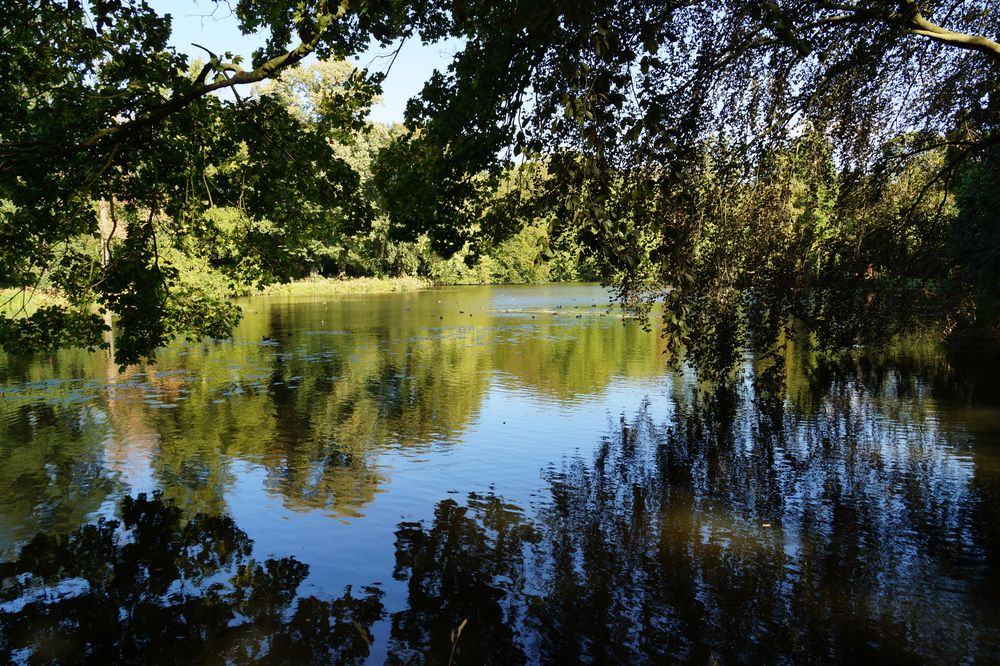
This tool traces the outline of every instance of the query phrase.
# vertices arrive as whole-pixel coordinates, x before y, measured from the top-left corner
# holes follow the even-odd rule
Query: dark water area
[[[590,286],[443,289],[416,293],[247,301],[247,318],[231,340],[178,344],[164,351],[157,365],[120,374],[102,354],[67,353],[0,364],[0,660],[16,663],[488,663],[997,662],[1000,657],[1000,386],[994,361],[954,357],[917,345],[831,363],[790,347],[787,388],[777,400],[761,391],[752,358],[729,389],[710,391],[688,371],[669,370],[658,335],[607,310],[605,292]]]

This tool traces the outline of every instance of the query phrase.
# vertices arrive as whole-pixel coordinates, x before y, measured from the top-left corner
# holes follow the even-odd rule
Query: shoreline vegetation
[[[0,315],[12,318],[29,316],[42,307],[53,306],[69,307],[70,303],[59,291],[39,288],[34,289],[28,288],[2,287],[0,291]]]
[[[283,283],[276,283],[257,289],[235,290],[228,295],[233,298],[279,295],[344,294],[405,292],[447,286],[462,286],[466,284],[447,281],[436,281],[428,278],[416,276],[384,277],[333,277],[312,276]],[[68,306],[69,302],[59,290],[39,288],[0,287],[0,312],[9,317],[25,316],[44,306],[57,305]]]
[[[436,280],[421,276],[375,277],[366,276],[352,277],[332,277],[315,275],[283,283],[274,283],[258,289],[230,290],[226,296],[232,300],[260,297],[297,297],[400,293],[443,287],[466,286],[506,286],[518,284],[563,284],[577,281],[553,280],[526,283],[496,282],[459,282],[448,280]],[[998,355],[994,347],[1000,337],[999,327],[987,325],[968,330],[943,340],[924,328],[894,337],[892,346],[916,347],[923,351],[943,346],[964,357],[987,352],[992,360]],[[30,316],[43,307],[72,307],[71,302],[58,290],[44,287],[32,288],[0,287],[0,315],[14,319]],[[661,312],[655,307],[643,312],[622,312],[620,304],[614,310],[605,312],[603,316],[611,315],[627,319],[643,319]],[[561,311],[557,310],[547,314],[577,315],[591,308]],[[873,352],[884,347],[875,344]],[[91,305],[92,312],[98,310],[97,305]]]
[[[387,277],[333,277],[311,276],[284,283],[275,283],[259,289],[236,290],[229,293],[229,298],[239,298],[263,296],[299,296],[405,292],[447,286],[461,286],[465,284],[448,281],[436,281],[425,277],[413,276]],[[42,288],[0,287],[0,312],[5,316],[15,318],[29,315],[43,307],[54,305],[68,307],[70,303],[59,290]]]
[[[434,287],[439,285],[428,279],[420,277],[403,276],[390,278],[380,277],[355,277],[347,278],[325,277],[309,277],[285,283],[272,284],[261,289],[248,292],[243,296],[270,296],[274,295],[291,296],[302,296],[318,294],[330,295],[369,293],[382,293],[414,291]]]

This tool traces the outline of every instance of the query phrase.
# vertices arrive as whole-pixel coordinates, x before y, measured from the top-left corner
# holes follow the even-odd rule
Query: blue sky
[[[205,59],[206,54],[191,44],[198,43],[218,54],[228,51],[242,55],[249,61],[251,53],[263,43],[262,35],[241,35],[234,17],[225,2],[217,4],[211,0],[149,0],[149,4],[160,14],[171,14],[173,21],[171,44],[181,52]],[[435,69],[445,69],[452,55],[461,48],[461,42],[454,41],[431,45],[423,45],[411,39],[402,48],[383,84],[383,102],[374,107],[370,115],[371,120],[385,123],[402,122],[407,100],[419,93],[423,84]],[[391,51],[375,48],[358,58],[354,64],[376,71],[384,71],[391,59]]]

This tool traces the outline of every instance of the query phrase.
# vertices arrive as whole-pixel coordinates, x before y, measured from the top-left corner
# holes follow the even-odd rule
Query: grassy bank
[[[64,306],[68,305],[67,301],[53,292],[38,290],[26,290],[15,288],[0,288],[0,314],[8,318],[24,316],[29,316],[40,308],[45,306],[60,305]]]
[[[388,278],[374,278],[362,277],[345,279],[329,278],[309,278],[285,284],[277,284],[266,287],[258,293],[262,295],[287,295],[294,296],[367,293],[380,293],[412,291],[431,287],[432,283],[424,278],[412,277]]]
[[[423,278],[412,277],[390,278],[373,278],[364,277],[347,279],[325,278],[309,278],[285,284],[275,284],[247,295],[282,295],[295,296],[398,292],[419,290],[433,286],[432,282]],[[54,305],[65,306],[70,305],[58,292],[50,290],[25,290],[14,288],[0,288],[0,315],[10,318],[29,316],[41,307]]]

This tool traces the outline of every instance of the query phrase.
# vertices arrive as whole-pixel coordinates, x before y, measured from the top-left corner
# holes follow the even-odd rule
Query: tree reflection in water
[[[659,426],[645,409],[629,422],[623,418],[591,460],[577,459],[547,471],[548,497],[532,520],[499,498],[471,496],[465,508],[448,499],[439,504],[432,525],[403,524],[397,533],[397,574],[409,580],[409,608],[393,616],[393,637],[399,654],[443,654],[449,629],[467,618],[478,636],[463,634],[456,650],[461,663],[595,663],[794,661],[920,661],[991,660],[1000,648],[996,578],[995,507],[985,507],[972,467],[942,434],[929,427],[913,428],[881,417],[867,395],[850,382],[833,382],[820,409],[809,417],[761,408],[764,403],[747,388],[694,398],[677,408],[669,422]]]
[[[390,663],[419,662],[421,655],[430,655],[429,663],[437,663],[452,647],[451,632],[467,621],[456,645],[456,663],[521,663],[526,659],[518,636],[523,633],[526,578],[532,572],[526,560],[526,546],[540,541],[540,535],[525,519],[519,508],[505,503],[494,495],[482,496],[470,493],[467,506],[460,506],[451,498],[437,504],[432,527],[426,529],[419,523],[402,523],[397,531],[395,578],[408,582],[408,608],[393,615]]]
[[[296,597],[296,590],[309,571],[307,566],[289,557],[258,562],[251,559],[252,541],[226,516],[198,515],[185,522],[179,509],[157,497],[124,498],[121,521],[100,521],[59,539],[41,533],[21,549],[18,560],[0,565],[0,662],[27,661],[34,663],[351,663],[362,662],[369,652],[368,627],[382,615],[381,591],[366,587],[364,596],[354,597],[349,588],[341,598],[331,601]]]
[[[680,398],[665,424],[645,409],[612,427],[591,458],[578,457],[545,470],[545,497],[527,512],[495,494],[470,494],[464,505],[450,499],[439,502],[430,523],[403,522],[397,529],[395,578],[407,584],[405,608],[384,610],[377,588],[331,601],[295,597],[307,567],[291,558],[254,563],[249,539],[228,518],[199,516],[185,523],[176,508],[157,499],[126,500],[122,506],[122,535],[108,522],[82,528],[65,540],[39,536],[2,570],[0,657],[24,656],[27,649],[43,661],[85,656],[97,661],[288,661],[298,663],[343,663],[368,657],[369,630],[378,619],[390,619],[387,643],[378,647],[390,663],[447,663],[454,647],[456,664],[802,661],[991,661],[1000,646],[996,473],[978,466],[932,418],[887,418],[878,391],[856,380],[831,377],[822,392],[780,402],[767,401],[750,386]],[[456,644],[451,635],[465,621]]]

